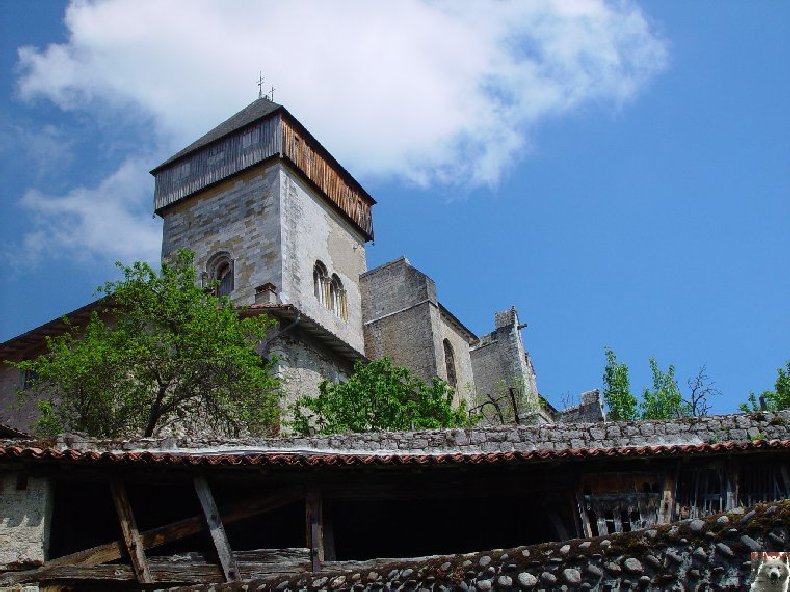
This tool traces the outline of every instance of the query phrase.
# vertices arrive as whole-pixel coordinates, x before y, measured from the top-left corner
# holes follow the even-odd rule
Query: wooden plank
[[[111,479],[111,492],[123,535],[126,549],[131,560],[138,582],[143,583],[152,583],[153,580],[149,571],[140,535],[124,484],[119,478]]]
[[[194,486],[204,512],[205,519],[220,560],[226,581],[231,582],[238,579],[238,570],[217,506],[206,479],[204,475],[194,475]]]
[[[321,570],[321,566],[324,559],[323,529],[322,508],[322,502],[320,494],[316,492],[309,492],[306,497],[306,502],[305,507],[306,511],[307,539],[307,545],[310,550],[311,566],[313,572],[317,572]]]
[[[36,581],[51,570],[70,565],[95,565],[120,559],[123,555],[125,547],[123,540],[109,543],[50,560],[42,568],[21,572],[8,572],[0,577],[0,585],[10,585],[21,582]],[[249,518],[283,506],[302,495],[302,488],[290,488],[260,499],[254,499],[234,504],[221,514],[224,523],[228,524]],[[205,528],[205,518],[199,515],[146,531],[141,534],[143,548],[147,549],[170,543],[200,532]]]
[[[578,510],[582,523],[584,538],[591,538],[593,535],[589,518],[586,508],[582,486],[578,486],[575,491],[575,497]]]
[[[725,481],[725,509],[730,510],[734,508],[738,505],[737,501],[738,495],[738,479],[739,473],[738,468],[738,464],[731,460],[727,464],[724,477]]]
[[[201,553],[186,553],[168,557],[148,557],[148,565],[154,583],[221,583],[226,580],[220,565],[211,563],[206,555]],[[309,550],[302,548],[234,552],[234,558],[238,566],[240,577],[244,579],[257,579],[279,575],[292,575],[309,571]],[[134,582],[136,578],[133,568],[125,564],[105,564],[93,566],[84,565],[76,566],[64,566],[52,569],[38,581],[95,581]]]
[[[663,485],[663,490],[661,503],[658,515],[658,524],[666,524],[671,522],[674,514],[677,478],[677,471],[673,472],[670,470],[666,473]]]

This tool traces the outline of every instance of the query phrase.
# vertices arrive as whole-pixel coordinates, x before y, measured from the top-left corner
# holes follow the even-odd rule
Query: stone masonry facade
[[[42,565],[46,558],[44,550],[48,548],[52,507],[52,487],[49,478],[29,476],[25,473],[13,472],[4,472],[0,478],[0,570],[11,569],[30,568]]]

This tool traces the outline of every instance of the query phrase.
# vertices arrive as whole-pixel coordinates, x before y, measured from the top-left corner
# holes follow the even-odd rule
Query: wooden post
[[[576,502],[582,523],[585,538],[589,538],[593,536],[591,526],[585,505],[583,488],[580,484],[575,491]]]
[[[735,461],[730,460],[726,463],[725,470],[725,488],[726,492],[725,507],[726,510],[731,510],[737,506],[738,495],[739,467]]]
[[[197,474],[194,478],[194,486],[204,512],[206,522],[215,545],[227,583],[238,579],[238,570],[220,516],[218,509],[205,476]]]
[[[677,474],[677,467],[674,471],[670,469],[666,472],[663,487],[663,491],[660,509],[658,515],[658,524],[667,524],[671,522],[673,518],[676,492]]]
[[[130,557],[138,583],[149,583],[153,582],[147,563],[141,538],[125,487],[122,481],[116,478],[110,482],[113,500],[120,523],[126,549]]]
[[[309,492],[306,496],[305,504],[306,514],[306,522],[307,546],[310,550],[311,564],[311,568],[314,573],[320,571],[324,556],[323,531],[322,502],[320,494],[316,492]]]

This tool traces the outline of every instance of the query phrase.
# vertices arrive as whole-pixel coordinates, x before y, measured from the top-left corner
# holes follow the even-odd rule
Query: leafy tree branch
[[[38,429],[46,434],[66,430],[81,431],[98,437],[149,436],[171,429],[206,429],[229,435],[242,433],[269,434],[278,430],[280,385],[254,349],[275,323],[265,315],[241,318],[227,298],[218,299],[198,287],[192,252],[180,251],[172,263],[164,263],[159,274],[143,261],[127,266],[117,263],[125,278],[99,287],[105,297],[101,311],[93,313],[85,327],[70,325],[66,333],[47,339],[48,352],[35,359],[16,363],[17,367],[37,373],[34,391],[43,398]]]

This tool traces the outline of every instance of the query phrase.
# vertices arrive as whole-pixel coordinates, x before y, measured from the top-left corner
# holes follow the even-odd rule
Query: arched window
[[[341,281],[337,275],[333,273],[329,288],[330,297],[329,301],[330,305],[329,308],[339,317],[345,319],[347,318],[347,309],[346,294]]]
[[[446,368],[447,382],[450,386],[455,388],[457,385],[457,378],[454,359],[454,351],[449,339],[444,339],[443,344]]]
[[[233,260],[227,252],[214,254],[207,263],[207,273],[209,280],[218,282],[214,289],[214,294],[219,297],[230,295],[234,288],[234,271]]]
[[[329,282],[327,269],[321,261],[316,261],[314,265],[313,274],[314,294],[317,300],[323,305],[328,307],[328,302]]]

